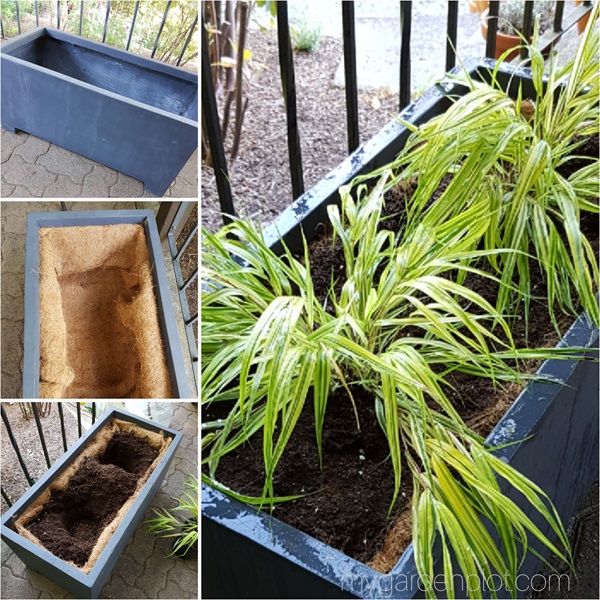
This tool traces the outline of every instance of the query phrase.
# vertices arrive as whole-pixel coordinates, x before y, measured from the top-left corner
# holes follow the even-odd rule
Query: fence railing
[[[157,223],[161,239],[166,239],[171,254],[176,283],[182,310],[183,318],[190,357],[197,386],[198,380],[198,350],[193,327],[198,321],[198,310],[196,306],[192,315],[187,297],[187,291],[192,283],[198,281],[198,265],[184,278],[181,263],[181,259],[198,231],[198,220],[195,221],[178,248],[177,241],[190,217],[196,202],[166,202],[161,204],[157,218]]]
[[[157,33],[150,56],[154,59],[156,54],[173,0],[167,2]],[[179,66],[197,28],[198,22],[198,13],[189,28],[187,36],[176,61],[175,65]],[[75,4],[79,4],[79,20],[78,35],[82,36],[85,4],[98,4],[89,0],[81,0],[77,3],[74,1],[66,3],[69,15]],[[128,37],[125,50],[130,51],[131,42],[138,19],[140,0],[136,0],[131,22],[128,28]],[[102,43],[106,43],[112,0],[107,0],[103,26]],[[56,18],[56,28],[61,29],[61,14],[64,10],[61,6],[61,0],[55,0],[54,4],[57,9],[49,16],[52,23]],[[19,0],[14,0],[16,14],[17,30],[18,34],[22,34],[22,18]],[[40,13],[39,0],[34,0],[36,28],[40,26]],[[0,12],[0,29],[1,37],[5,39],[4,21]],[[2,0],[7,4],[11,0]]]
[[[233,198],[221,131],[219,115],[212,77],[206,26],[203,18],[201,32],[202,106],[204,130],[209,147],[223,219],[226,224],[235,213]],[[289,160],[293,199],[297,198],[304,193],[303,174],[296,106],[296,92],[294,82],[294,66],[287,6],[287,1],[279,1],[277,5],[277,37],[279,49],[279,63],[286,116]],[[344,71],[345,75],[348,154],[352,153],[359,146],[358,103],[354,2],[344,1],[341,8],[342,16]],[[410,104],[412,0],[401,0],[399,12],[400,24],[400,64],[399,111]],[[553,28],[539,39],[540,50],[545,51],[551,48],[565,32],[574,26],[592,10],[591,0],[586,0],[571,12],[568,22],[564,22],[564,0],[555,1]],[[447,37],[445,69],[449,71],[456,66],[458,27],[458,0],[449,0],[447,11]],[[490,0],[485,55],[489,58],[495,57],[500,0]],[[524,0],[523,37],[530,39],[533,28],[533,0]],[[521,48],[520,61],[527,62],[527,48]]]
[[[1,416],[7,431],[8,436],[24,475],[30,487],[35,484],[35,480],[30,474],[25,463],[17,441],[12,430],[7,414],[3,405],[1,407]],[[25,403],[30,406],[35,420],[46,463],[49,470],[51,465],[46,442],[40,419],[40,411],[36,402]],[[51,403],[57,405],[61,428],[62,440],[65,453],[68,448],[67,443],[63,409],[62,403]],[[81,408],[81,404],[77,402],[78,437],[82,436]],[[0,493],[10,508],[13,503],[0,485]],[[91,412],[92,424],[95,424],[96,414],[96,403],[92,402]]]

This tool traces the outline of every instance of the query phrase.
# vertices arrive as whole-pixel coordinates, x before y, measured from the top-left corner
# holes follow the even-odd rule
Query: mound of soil
[[[128,498],[134,493],[138,481],[158,455],[158,451],[129,433],[117,433],[111,440],[104,454],[98,457],[87,457],[78,471],[73,475],[66,490],[55,490],[40,514],[27,525],[27,529],[40,540],[45,548],[60,558],[82,567],[86,563],[102,531],[115,517]]]

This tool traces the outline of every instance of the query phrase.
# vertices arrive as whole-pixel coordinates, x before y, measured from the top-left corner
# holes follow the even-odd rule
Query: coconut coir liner
[[[140,491],[169,447],[172,440],[164,435],[146,430],[137,425],[115,418],[106,424],[80,454],[27,509],[14,523],[18,533],[33,543],[50,551],[86,574],[90,573],[102,551],[136,499]],[[103,493],[97,486],[99,478],[114,484],[113,493]],[[122,451],[123,437],[135,437],[133,446],[129,440],[129,455],[125,457]],[[60,539],[46,533],[44,525],[55,522]],[[48,513],[61,513],[61,508],[67,508],[58,520],[48,517]],[[60,554],[65,550],[74,558],[70,561]],[[143,451],[141,444],[151,448],[152,452]],[[98,517],[103,515],[106,520],[97,524]],[[82,544],[82,538],[92,539]]]
[[[171,387],[159,325],[150,264],[143,225],[134,224],[51,228],[41,228],[39,233],[40,249],[40,398],[171,398]]]

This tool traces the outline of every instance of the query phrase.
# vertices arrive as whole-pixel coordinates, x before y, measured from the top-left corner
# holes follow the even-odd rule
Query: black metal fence
[[[197,341],[194,332],[194,324],[197,329],[198,316],[197,299],[195,307],[190,307],[188,300],[188,291],[193,284],[197,286],[198,276],[198,264],[197,260],[193,269],[182,269],[181,260],[193,239],[197,240],[198,224],[198,217],[187,229],[185,236],[178,246],[177,241],[185,226],[192,217],[191,214],[197,203],[193,202],[163,202],[157,216],[157,223],[161,239],[166,239],[171,255],[179,297],[181,305],[186,335],[192,365],[197,385],[198,379],[198,354]]]
[[[235,213],[211,71],[206,26],[203,19],[201,32],[202,106],[204,131],[209,145],[223,219],[226,224]],[[296,92],[294,80],[294,69],[287,2],[281,0],[277,5],[277,35],[279,50],[279,63],[286,115],[289,160],[292,189],[294,200],[304,193],[303,174],[296,106]],[[345,0],[342,4],[343,50],[345,72],[348,154],[352,153],[359,145],[358,105],[354,3]],[[410,104],[412,0],[401,0],[399,4],[400,34],[400,64],[399,111]],[[591,0],[586,0],[572,11],[568,22],[563,22],[565,0],[559,0],[555,2],[553,28],[539,39],[540,50],[545,51],[552,47],[565,32],[574,26],[592,10]],[[449,0],[447,11],[447,38],[445,67],[447,71],[456,66],[459,2],[455,0]],[[495,58],[500,0],[490,0],[486,46],[486,57]],[[523,37],[530,39],[533,29],[533,0],[524,0]],[[521,48],[520,59],[527,62],[527,48]]]
[[[151,54],[151,58],[155,57],[172,2],[172,0],[167,2],[155,40]],[[190,28],[185,42],[180,52],[176,61],[176,66],[180,66],[184,54],[187,49],[198,24],[198,13]],[[129,32],[125,50],[129,51],[131,44],[135,27],[137,22],[140,0],[136,0],[134,10],[130,26],[128,27]],[[111,0],[107,0],[105,17],[103,26],[102,43],[106,42],[107,34],[111,12]],[[80,0],[79,5],[79,22],[78,35],[82,36],[84,11],[86,0]],[[18,34],[22,34],[22,20],[21,11],[18,0],[14,0],[16,12],[16,18]],[[60,30],[61,24],[61,12],[61,0],[55,0],[56,9],[55,13],[56,23],[56,27]],[[40,27],[40,11],[39,0],[34,0],[36,27]],[[5,38],[4,23],[0,13],[0,21],[1,37]],[[74,2],[66,2],[67,10],[70,12],[76,3]],[[92,0],[87,0],[87,4],[92,4]],[[4,0],[8,4],[8,0]]]
[[[12,446],[15,452],[24,476],[30,487],[35,484],[35,480],[30,474],[25,463],[17,441],[14,435],[7,415],[3,404],[1,407],[1,416],[5,426]],[[51,463],[40,419],[40,410],[37,402],[25,403],[30,406],[35,420],[45,459],[48,469],[51,467]],[[65,453],[68,450],[67,443],[63,409],[62,403],[51,403],[57,405],[61,428],[62,440]],[[78,436],[81,437],[82,433],[81,410],[81,404],[77,401]],[[10,508],[13,503],[0,485],[0,491],[2,496]],[[96,403],[92,402],[91,412],[92,424],[94,424],[96,416]],[[29,406],[25,406],[25,410],[29,410]]]

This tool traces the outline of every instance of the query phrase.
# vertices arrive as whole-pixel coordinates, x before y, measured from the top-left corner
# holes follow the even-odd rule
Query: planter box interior
[[[411,543],[391,572],[385,575],[280,521],[245,505],[203,483],[202,487],[203,547],[203,597],[300,598],[422,598],[424,594],[420,587]],[[545,490],[565,523],[570,520],[598,475],[598,364],[592,360],[556,360],[545,361],[538,372],[565,383],[531,382],[521,393],[486,440],[492,446],[504,446],[495,453]],[[273,225],[265,230],[264,235],[274,252],[283,253],[282,239],[292,252],[302,252],[302,233],[309,244],[322,230],[322,224],[328,222],[327,205],[340,203],[338,189],[360,174],[366,174],[391,162],[404,146],[411,132],[394,120],[282,213]],[[402,112],[401,117],[417,126],[445,112],[452,103],[451,96],[464,95],[469,90],[455,83],[445,83],[429,90]],[[511,97],[515,98],[521,85],[523,98],[535,98],[529,70],[504,64],[500,68],[498,79]],[[564,347],[598,348],[598,330],[581,315],[559,344]],[[465,61],[465,67],[474,79],[489,81],[489,72],[496,67],[495,61]],[[543,565],[541,559],[530,553],[521,566],[520,573],[533,577]],[[527,512],[530,506],[521,504],[520,495],[502,480],[499,484],[502,491]],[[536,514],[528,514],[543,533],[553,539],[549,525]],[[534,539],[532,547],[545,556],[548,552]]]
[[[2,538],[26,565],[47,576],[77,597],[90,598],[97,597],[121,553],[159,488],[167,472],[182,434],[113,408],[103,416],[2,518]]]
[[[25,354],[28,367],[38,351],[39,388],[33,390],[33,396],[43,398],[172,398],[188,393],[166,275],[161,277],[164,265],[160,247],[153,246],[150,223],[156,228],[152,211],[108,211],[101,213],[83,211],[79,213],[33,213],[29,215],[26,277],[30,284],[26,292],[26,326],[37,327],[38,334],[26,344]],[[29,367],[24,375],[24,390],[29,376]],[[37,337],[39,344],[30,351]]]
[[[154,107],[182,116],[197,118],[197,103],[198,89],[195,83],[158,71],[150,71],[130,60],[116,60],[107,54],[46,35],[38,37],[19,47],[9,54],[14,57],[35,65]]]
[[[198,87],[197,74],[51,28],[39,28],[16,37],[2,44],[0,51],[2,63],[2,127],[11,132],[22,130],[122,172],[144,182],[147,190],[159,196],[163,195],[197,147],[198,135]]]

